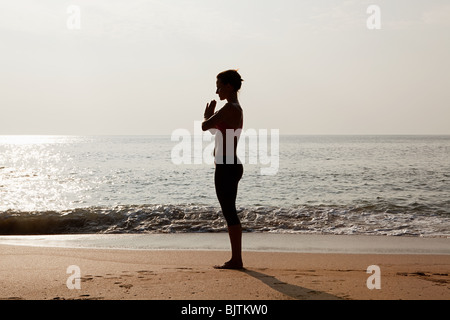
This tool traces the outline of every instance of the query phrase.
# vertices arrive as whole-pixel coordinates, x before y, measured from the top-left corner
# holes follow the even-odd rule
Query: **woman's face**
[[[231,85],[229,84],[225,85],[218,79],[216,83],[217,88],[216,93],[217,94],[219,95],[220,100],[224,100],[228,98],[233,89]]]

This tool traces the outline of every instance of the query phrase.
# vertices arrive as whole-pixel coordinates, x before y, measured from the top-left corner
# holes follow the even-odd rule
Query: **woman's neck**
[[[239,103],[237,96],[237,93],[233,93],[235,94],[231,94],[229,98],[227,98],[227,102],[232,103]]]

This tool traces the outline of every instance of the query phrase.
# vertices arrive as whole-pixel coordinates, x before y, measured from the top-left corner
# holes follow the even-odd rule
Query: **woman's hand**
[[[216,101],[214,100],[213,100],[208,104],[207,104],[205,109],[204,116],[205,119],[209,119],[212,115],[214,115],[216,105]]]

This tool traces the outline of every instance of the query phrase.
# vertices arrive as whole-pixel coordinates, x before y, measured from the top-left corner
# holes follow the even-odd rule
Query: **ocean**
[[[169,136],[0,136],[0,235],[45,234],[172,233],[219,232],[227,230],[214,190],[214,164],[206,161],[194,161],[179,164],[174,159],[174,151],[180,143]],[[237,208],[245,232],[324,234],[340,234],[439,237],[450,237],[450,136],[324,136],[280,135],[277,149],[277,167],[273,174],[261,174],[272,164],[262,161],[251,161],[251,157],[244,157],[244,175],[239,185]],[[208,150],[206,141],[201,151]]]

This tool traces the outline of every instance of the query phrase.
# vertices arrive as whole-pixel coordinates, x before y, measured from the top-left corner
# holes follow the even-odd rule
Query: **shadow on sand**
[[[271,288],[291,298],[298,300],[339,300],[343,299],[337,296],[324,292],[314,290],[291,284],[282,281],[273,276],[269,275],[257,271],[246,269],[241,270],[241,272],[245,273],[252,277],[259,280]]]

